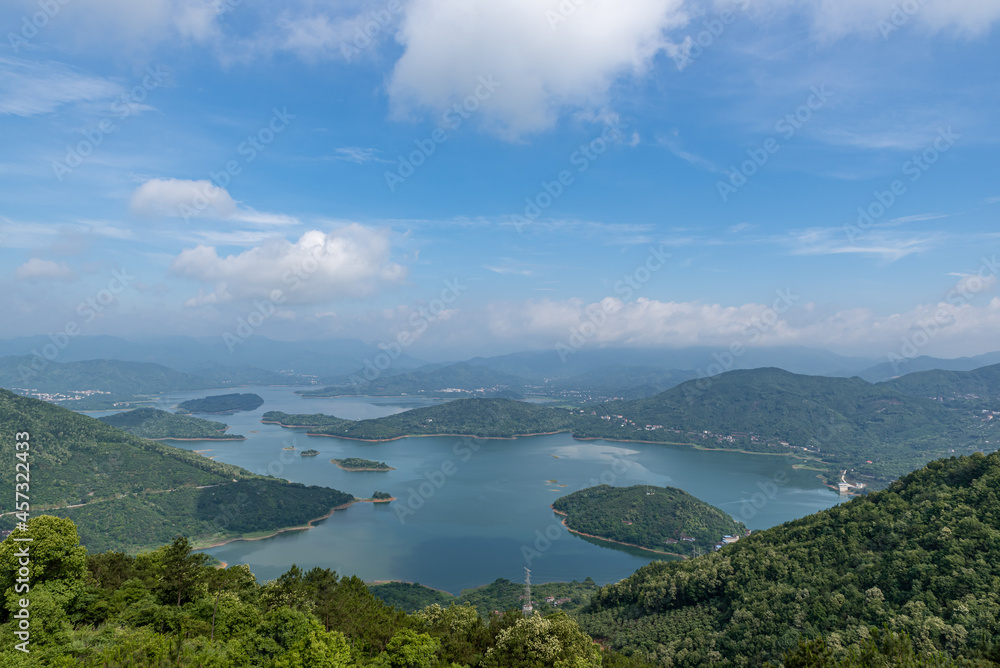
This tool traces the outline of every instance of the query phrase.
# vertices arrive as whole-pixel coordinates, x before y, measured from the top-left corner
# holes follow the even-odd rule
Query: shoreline
[[[236,537],[216,542],[206,546],[201,546],[193,547],[193,551],[200,551],[222,546],[237,541],[256,541],[274,537],[283,533],[294,531],[301,531],[313,528],[314,523],[327,519],[333,515],[336,511],[347,509],[356,502],[365,501],[361,499],[356,499],[352,501],[333,508],[329,512],[322,516],[308,521],[305,525],[280,529],[273,532],[267,535],[255,537]]]
[[[561,524],[570,532],[582,536],[604,541],[640,549],[658,554],[669,556],[677,556],[684,560],[690,559],[689,556],[676,553],[667,552],[646,547],[634,544],[594,535],[578,531],[571,528],[566,524],[566,519],[562,519]],[[567,514],[555,509],[550,504],[550,507],[554,513],[567,518]]]
[[[247,440],[247,437],[242,437],[214,438],[209,437],[197,438],[180,438],[174,437],[152,438],[147,440],[162,441],[179,441],[192,442],[203,441],[207,442],[222,441],[243,441]]]
[[[527,433],[510,436],[479,436],[464,434],[445,433],[429,434],[411,434],[382,439],[368,439],[356,437],[311,432],[307,432],[306,436],[314,436],[336,438],[363,442],[378,443],[390,442],[407,438],[438,437],[445,437],[443,436],[469,438],[480,440],[515,440],[519,438],[525,437],[560,434],[571,430],[567,429],[553,432]]]

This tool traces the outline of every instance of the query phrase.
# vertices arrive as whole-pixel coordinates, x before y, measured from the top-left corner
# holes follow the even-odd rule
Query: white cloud
[[[105,79],[85,75],[61,64],[52,62],[41,63],[0,57],[0,114],[9,114],[25,117],[53,112],[61,106],[73,103],[109,99],[120,93],[121,89],[119,85]]]
[[[220,257],[214,247],[201,245],[181,252],[172,263],[171,271],[174,275],[213,284],[215,289],[207,294],[200,292],[188,305],[220,303],[237,299],[270,297],[273,290],[280,290],[289,303],[323,303],[346,297],[363,297],[374,293],[383,287],[401,282],[406,277],[406,269],[390,260],[391,245],[387,234],[354,223],[326,234],[320,231],[309,231],[294,243],[281,239],[271,240],[240,254]]]
[[[918,236],[895,234],[884,230],[885,224],[875,224],[867,231],[854,226],[837,228],[812,228],[807,230],[792,232],[787,239],[791,241],[793,255],[827,255],[850,254],[868,255],[892,262],[912,254],[925,252],[934,247],[941,235],[933,233],[929,233]]]
[[[263,225],[291,225],[299,222],[296,218],[287,215],[259,212],[249,207],[239,205],[224,188],[218,188],[210,180],[158,179],[147,180],[133,191],[130,203],[131,210],[138,215],[153,217],[205,218],[219,220],[228,220]]]
[[[52,261],[32,258],[16,269],[15,276],[17,280],[56,280],[67,281],[76,279],[74,272],[64,263],[59,263]]]
[[[642,73],[668,42],[665,31],[687,23],[687,14],[682,10],[683,0],[636,0],[625,4],[614,0],[590,0],[584,4],[561,3],[576,9],[564,17],[558,1],[518,0],[411,0],[396,38],[406,49],[396,65],[387,89],[396,115],[403,117],[424,109],[438,114],[475,93],[481,77],[497,81],[500,87],[485,100],[479,113],[485,126],[511,140],[552,127],[561,111],[568,109],[601,109],[608,104],[609,89],[620,76]]]
[[[786,6],[812,14],[814,32],[828,39],[835,39],[851,33],[858,33],[876,36],[891,35],[895,28],[905,28],[915,26],[932,33],[945,32],[965,37],[978,37],[988,32],[1000,17],[1000,0],[950,0],[946,2],[932,2],[928,0],[915,0],[911,3],[903,3],[898,0],[814,0],[810,3],[799,0],[762,0],[756,4]],[[915,12],[907,13],[901,9],[903,4],[918,7]],[[880,22],[889,27],[880,26]]]

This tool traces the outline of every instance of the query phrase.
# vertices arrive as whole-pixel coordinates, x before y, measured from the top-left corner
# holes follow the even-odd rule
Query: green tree
[[[160,564],[161,574],[158,588],[164,599],[169,601],[176,599],[176,604],[179,608],[183,602],[192,598],[195,589],[208,579],[209,573],[206,565],[209,559],[207,555],[200,553],[193,553],[187,537],[179,536],[169,545],[164,548],[160,556]]]

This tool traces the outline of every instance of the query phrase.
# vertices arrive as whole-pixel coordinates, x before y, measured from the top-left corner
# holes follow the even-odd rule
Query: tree
[[[188,538],[179,535],[170,545],[164,547],[160,555],[160,563],[161,575],[158,589],[167,601],[176,598],[176,604],[179,608],[186,597],[190,601],[192,591],[205,581],[210,573],[207,569],[208,556],[200,553],[193,553]]]

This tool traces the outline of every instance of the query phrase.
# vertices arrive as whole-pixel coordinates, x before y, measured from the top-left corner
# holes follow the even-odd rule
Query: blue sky
[[[224,336],[257,310],[254,332],[277,339],[348,337],[387,343],[426,320],[409,353],[429,358],[552,348],[586,326],[585,346],[680,346],[748,342],[749,322],[767,322],[751,343],[808,345],[875,357],[906,350],[949,357],[995,350],[1000,317],[995,260],[1000,191],[996,178],[1000,1],[846,0],[838,3],[772,0],[709,3],[686,0],[425,0],[358,2],[151,0],[5,2],[0,57],[0,179],[0,275],[5,313],[0,336],[53,333],[75,322],[83,334]],[[780,291],[794,298],[775,310]]]

